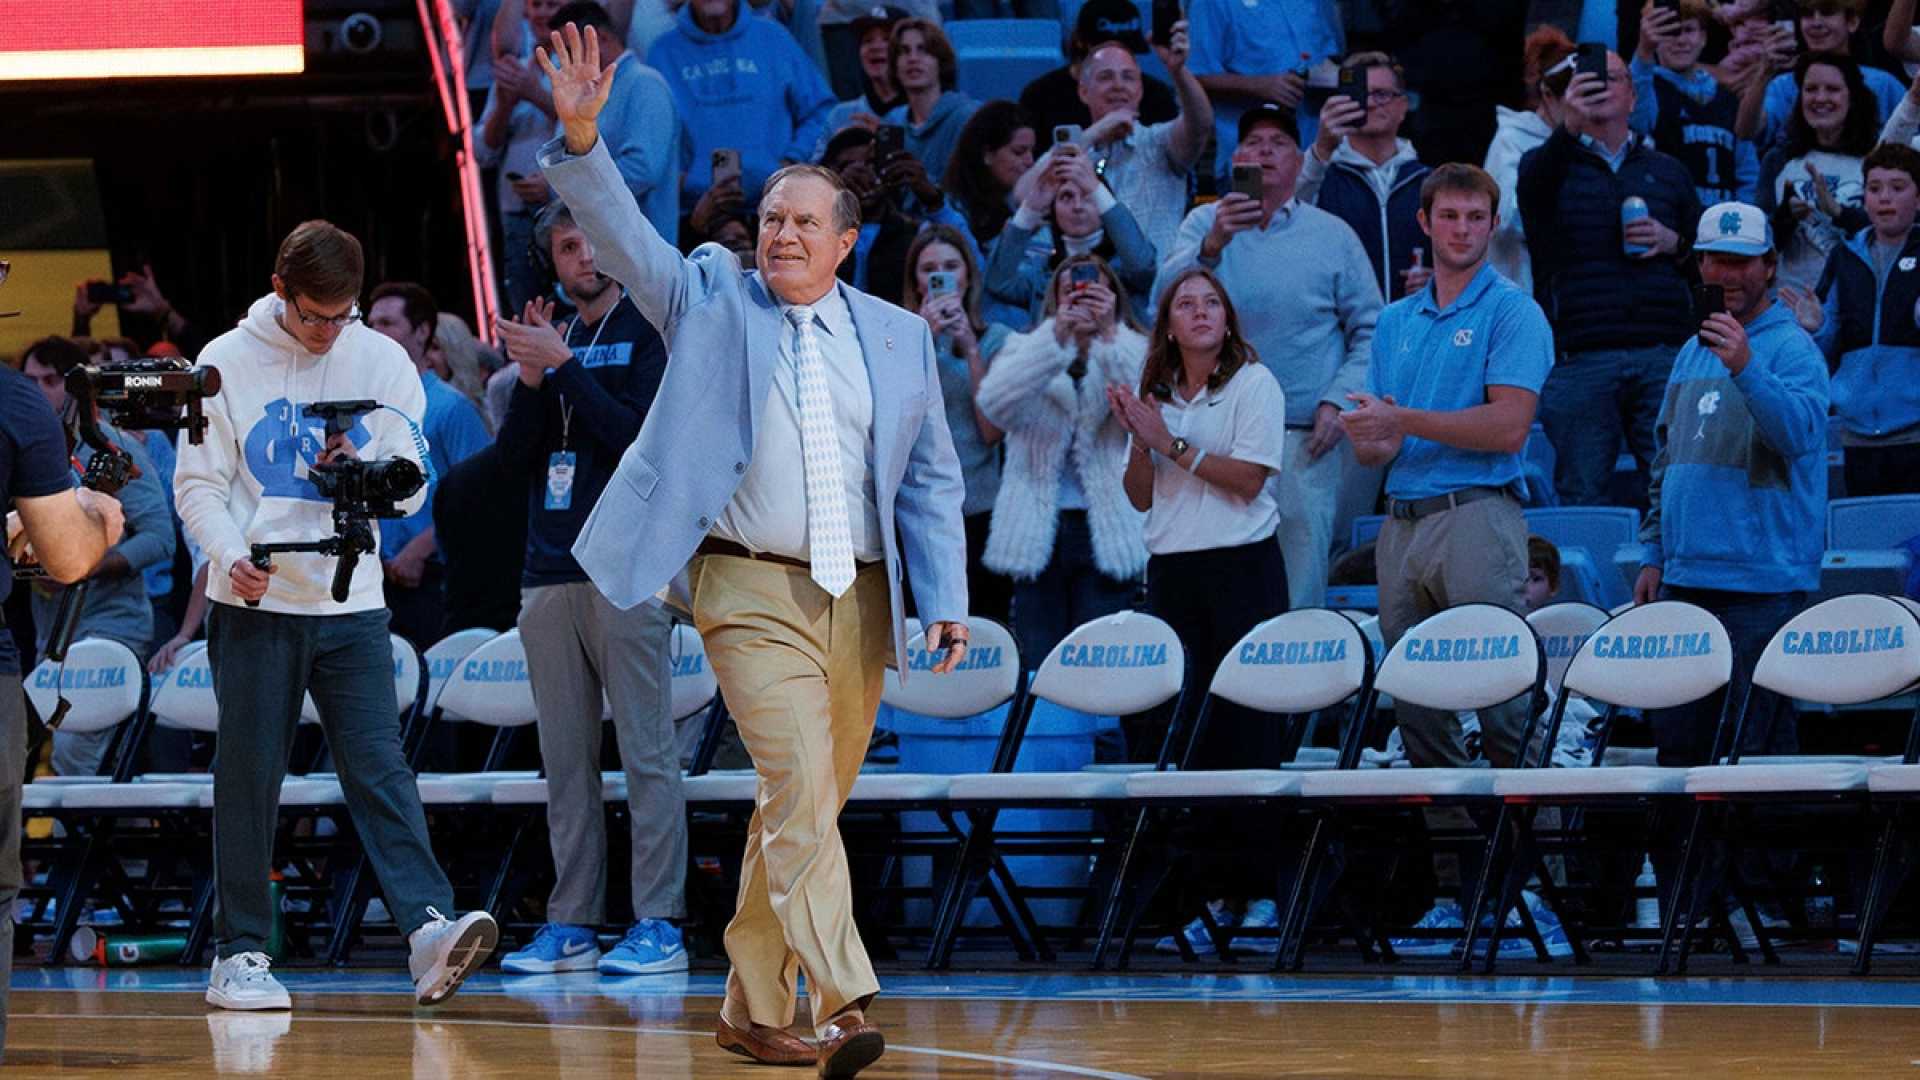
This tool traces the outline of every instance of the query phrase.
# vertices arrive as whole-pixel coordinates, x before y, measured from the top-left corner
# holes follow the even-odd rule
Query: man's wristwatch
[[[1168,456],[1171,461],[1177,462],[1191,447],[1190,442],[1183,437],[1175,437],[1171,442]]]

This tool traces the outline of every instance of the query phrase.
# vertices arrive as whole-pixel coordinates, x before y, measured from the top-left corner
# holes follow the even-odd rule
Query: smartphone
[[[1083,128],[1079,125],[1071,124],[1064,124],[1053,127],[1053,146],[1072,145],[1077,148],[1077,140],[1083,132]]]
[[[740,154],[738,150],[729,148],[714,149],[711,155],[711,185],[716,187],[729,181],[738,181],[742,175]]]
[[[1590,74],[1603,79],[1607,75],[1608,63],[1608,49],[1603,43],[1580,43],[1576,49],[1575,74]]]
[[[1232,190],[1256,201],[1263,201],[1264,193],[1263,170],[1261,166],[1236,164],[1232,169]]]
[[[510,182],[521,182],[524,178],[523,174],[512,171],[504,172],[504,177]]]
[[[1680,6],[1680,0],[1653,0],[1653,8],[1660,9],[1678,13]]]
[[[132,303],[131,287],[102,281],[92,281],[87,283],[87,297],[89,303],[97,305],[111,304],[116,305],[126,305]]]
[[[957,275],[952,272],[944,271],[935,271],[928,274],[928,295],[935,295],[951,294],[957,292]]]
[[[1346,97],[1361,109],[1363,115],[1361,122],[1364,123],[1369,99],[1369,76],[1370,68],[1367,64],[1340,70],[1334,96]]]
[[[1078,291],[1082,290],[1099,280],[1100,275],[1098,267],[1092,263],[1083,262],[1074,265],[1070,270],[1069,280],[1073,290]]]
[[[889,124],[881,124],[875,131],[872,155],[875,168],[878,169],[895,156],[905,152],[905,128],[899,125]]]
[[[1709,315],[1726,311],[1724,286],[1708,284],[1700,284],[1692,287],[1692,299],[1696,323],[1703,323]],[[1701,345],[1706,345],[1705,338],[1701,337]]]
[[[1181,10],[1180,0],[1153,0],[1151,13],[1152,23],[1152,44],[1162,47],[1170,47],[1173,28],[1184,16]]]

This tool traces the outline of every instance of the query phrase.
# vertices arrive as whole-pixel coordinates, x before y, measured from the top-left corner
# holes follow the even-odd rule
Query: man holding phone
[[[1738,685],[1750,678],[1757,658],[1780,627],[1800,612],[1819,582],[1827,492],[1826,433],[1829,390],[1827,362],[1787,307],[1770,296],[1779,261],[1770,224],[1762,210],[1743,203],[1721,203],[1700,216],[1695,246],[1703,283],[1723,289],[1724,311],[1706,314],[1675,360],[1657,425],[1650,508],[1639,536],[1648,551],[1633,594],[1637,604],[1673,598],[1702,606],[1719,617],[1731,637]],[[1709,698],[1691,707],[1650,713],[1661,766],[1708,765],[1721,704]],[[1798,750],[1790,703],[1760,690],[1743,734],[1743,753],[1792,754]]]
[[[1338,90],[1321,109],[1319,132],[1302,166],[1297,195],[1346,222],[1362,240],[1385,298],[1416,294],[1431,277],[1422,250],[1427,243],[1417,223],[1420,184],[1431,170],[1420,161],[1412,143],[1399,135],[1408,109],[1402,69],[1385,53],[1367,52],[1351,56],[1342,63]]]
[[[1271,102],[1244,113],[1238,124],[1239,140],[1232,159],[1235,191],[1188,214],[1156,282],[1155,293],[1195,263],[1213,269],[1230,293],[1246,336],[1281,385],[1286,399],[1285,463],[1271,480],[1282,517],[1277,538],[1285,559],[1291,607],[1318,606],[1324,599],[1335,511],[1348,452],[1330,453],[1342,443],[1339,415],[1347,394],[1364,388],[1373,328],[1383,302],[1366,253],[1354,231],[1336,217],[1293,197],[1302,159],[1291,109]],[[1240,189],[1257,182],[1257,197]]]

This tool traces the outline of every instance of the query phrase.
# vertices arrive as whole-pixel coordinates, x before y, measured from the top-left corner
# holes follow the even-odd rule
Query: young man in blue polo
[[[1677,355],[1655,431],[1657,452],[1641,541],[1649,548],[1635,590],[1636,603],[1672,598],[1701,606],[1720,618],[1732,640],[1737,680],[1750,677],[1758,657],[1774,634],[1805,606],[1807,592],[1818,585],[1823,545],[1827,471],[1828,367],[1822,354],[1785,305],[1775,303],[1770,292],[1778,262],[1771,226],[1759,208],[1728,201],[1706,210],[1699,223],[1696,244],[1702,282],[1725,290],[1724,312],[1701,313],[1700,328]],[[1691,707],[1651,713],[1661,766],[1709,765],[1720,711],[1717,696]],[[1795,753],[1798,744],[1789,703],[1765,692],[1756,694],[1743,739],[1743,753]]]

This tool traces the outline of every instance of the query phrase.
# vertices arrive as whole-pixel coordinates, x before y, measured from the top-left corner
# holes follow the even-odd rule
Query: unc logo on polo
[[[996,646],[985,646],[971,650],[953,670],[957,673],[1000,669],[1003,662],[1003,648]],[[926,649],[913,649],[909,651],[908,671],[931,671],[938,664],[940,657]]]
[[[487,661],[470,660],[465,663],[463,676],[467,681],[485,683],[515,683],[529,681],[525,660],[506,661],[502,660]]]
[[[1239,656],[1240,664],[1252,666],[1297,666],[1332,663],[1345,660],[1349,656],[1345,637],[1313,641],[1291,641],[1249,642],[1242,645]]]
[[[126,685],[126,670],[116,665],[90,668],[61,670],[57,668],[43,667],[35,672],[34,685],[36,689],[56,689],[64,691],[81,691],[120,688]]]
[[[1899,625],[1878,627],[1867,627],[1814,631],[1789,631],[1782,638],[1782,652],[1790,655],[1809,656],[1839,656],[1903,650],[1906,646],[1903,627]]]
[[[1598,659],[1625,660],[1659,660],[1707,656],[1713,653],[1710,633],[1701,633],[1631,635],[1605,634],[1597,636],[1594,641],[1593,656]]]
[[[1471,345],[1474,336],[1472,328],[1463,328],[1456,331],[1452,338],[1452,344],[1456,347],[1466,347]]]
[[[1089,668],[1135,668],[1164,666],[1167,662],[1167,648],[1165,644],[1140,644],[1136,645],[1076,645],[1063,648],[1060,662],[1063,667]]]
[[[1520,655],[1520,639],[1518,635],[1496,635],[1492,636],[1432,639],[1409,637],[1403,647],[1406,660],[1411,662],[1466,663],[1485,662],[1511,659]]]

